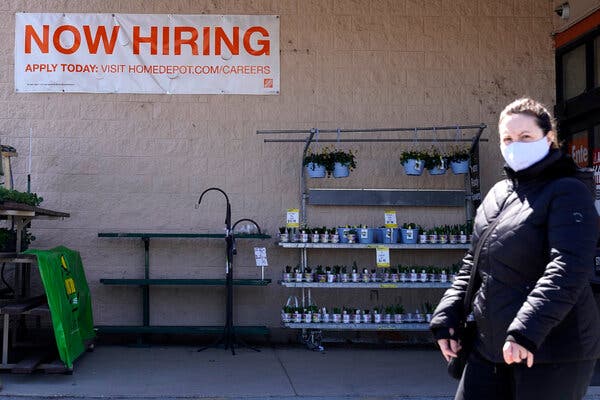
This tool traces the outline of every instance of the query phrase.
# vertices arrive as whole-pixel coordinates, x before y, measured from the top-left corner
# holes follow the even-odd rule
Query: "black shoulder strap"
[[[467,288],[464,300],[464,315],[466,320],[471,310],[471,306],[475,292],[478,290],[481,283],[481,280],[477,272],[480,254],[483,246],[489,236],[501,219],[501,217],[504,212],[507,201],[510,196],[510,192],[504,200],[500,208],[500,211],[494,220],[487,227],[480,238],[478,240],[477,245],[474,251],[473,263]]]

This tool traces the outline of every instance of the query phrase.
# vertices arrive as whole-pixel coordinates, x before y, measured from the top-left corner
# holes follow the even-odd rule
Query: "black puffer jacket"
[[[552,150],[544,159],[525,170],[516,172],[506,167],[508,178],[496,184],[488,194],[476,214],[472,247],[463,260],[463,266],[451,288],[447,290],[435,312],[430,326],[437,338],[448,337],[448,328],[456,328],[464,318],[463,303],[472,265],[474,248],[488,225],[501,213],[499,222],[484,243],[480,254],[478,272],[482,283],[474,298],[472,310],[479,330],[475,347],[487,360],[503,363],[502,348],[507,339],[515,341],[534,353],[536,363],[584,360],[600,358],[600,317],[589,283],[598,235],[598,219],[589,185],[593,185],[591,172],[581,173],[571,159],[558,150]]]

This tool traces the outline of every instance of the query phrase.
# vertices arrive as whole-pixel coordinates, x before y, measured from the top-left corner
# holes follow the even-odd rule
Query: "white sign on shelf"
[[[255,258],[257,267],[266,267],[268,266],[267,253],[266,248],[262,247],[255,247],[254,250]]]
[[[299,226],[299,218],[300,220],[299,213],[299,209],[288,209],[287,212],[286,227],[291,228],[298,228]]]
[[[381,268],[385,268],[390,267],[390,255],[389,248],[384,246],[376,246],[376,251],[377,267]]]
[[[388,228],[396,228],[398,227],[397,222],[396,211],[385,211],[385,227]]]

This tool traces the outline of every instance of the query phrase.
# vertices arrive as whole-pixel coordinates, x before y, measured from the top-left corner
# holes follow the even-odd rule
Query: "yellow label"
[[[300,224],[299,217],[299,209],[287,209],[286,227],[291,228],[299,228]]]
[[[396,216],[396,211],[385,211],[385,227],[388,228],[397,228],[398,226]]]
[[[68,278],[66,279],[65,280],[65,286],[67,294],[70,295],[76,292],[75,284],[73,279],[72,278]]]
[[[384,246],[377,246],[376,251],[377,268],[378,267],[382,268],[386,268],[390,267],[390,257],[389,248]]]
[[[382,284],[381,283],[380,288],[394,288],[399,287],[395,284]]]

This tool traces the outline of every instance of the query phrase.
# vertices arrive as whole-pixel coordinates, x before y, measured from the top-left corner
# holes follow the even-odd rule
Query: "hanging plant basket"
[[[337,162],[334,164],[334,168],[333,173],[334,178],[344,178],[349,176],[350,171],[348,166]]]
[[[464,174],[468,173],[470,158],[470,153],[468,148],[455,148],[449,156],[450,166],[454,174]]]
[[[454,174],[458,175],[459,174],[466,174],[468,173],[469,165],[469,160],[465,160],[463,161],[454,161],[450,163],[451,168]]]
[[[422,175],[425,165],[425,161],[428,154],[416,151],[406,151],[401,154],[400,158],[400,162],[401,162],[407,175],[418,176]]]
[[[311,162],[306,165],[306,169],[307,173],[310,178],[325,178],[326,174],[326,169],[324,165],[318,164]]]

